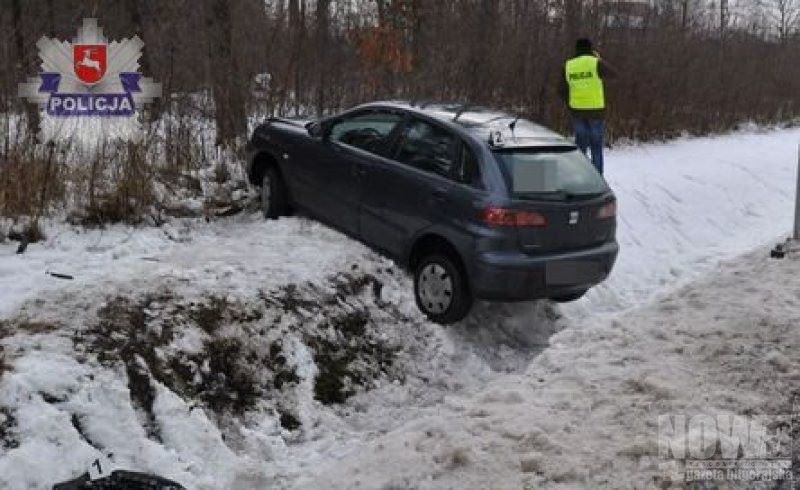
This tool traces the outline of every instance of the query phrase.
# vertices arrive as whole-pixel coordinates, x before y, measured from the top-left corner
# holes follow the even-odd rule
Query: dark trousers
[[[573,116],[573,124],[576,140],[576,144],[581,151],[586,155],[587,151],[591,150],[591,157],[592,163],[602,175],[604,163],[603,156],[604,134],[604,121],[601,119],[592,119],[575,116]]]

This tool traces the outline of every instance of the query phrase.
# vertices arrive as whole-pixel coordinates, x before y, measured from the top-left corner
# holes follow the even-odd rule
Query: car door
[[[412,117],[403,128],[390,158],[377,162],[365,178],[361,224],[361,230],[364,240],[396,257],[401,257],[413,237],[421,230],[442,221],[442,217],[450,212],[453,170],[457,159],[460,141],[452,132],[432,122]]]
[[[331,224],[350,234],[359,236],[359,215],[361,203],[362,176],[373,158],[387,147],[389,138],[402,120],[403,115],[387,110],[367,110],[345,115],[328,122],[325,126],[323,138],[321,143],[322,151],[305,163],[306,176],[311,187],[305,198],[305,206],[322,220]]]

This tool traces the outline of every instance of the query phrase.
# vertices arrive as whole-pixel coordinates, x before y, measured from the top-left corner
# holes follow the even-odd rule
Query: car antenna
[[[470,104],[464,104],[458,109],[453,119],[454,122],[457,121],[460,116],[470,108]]]
[[[512,138],[515,138],[514,132],[516,125],[516,124],[520,118],[519,114],[518,116],[517,114],[516,116],[512,122],[510,123],[509,124],[509,129],[511,130]]]

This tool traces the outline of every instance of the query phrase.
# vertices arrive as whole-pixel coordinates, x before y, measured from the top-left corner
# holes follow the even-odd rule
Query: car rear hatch
[[[529,254],[585,249],[609,241],[614,237],[616,225],[616,201],[604,179],[574,146],[551,146],[553,147],[495,149],[494,153],[506,180],[510,201],[505,207],[515,215],[517,235],[521,250]]]

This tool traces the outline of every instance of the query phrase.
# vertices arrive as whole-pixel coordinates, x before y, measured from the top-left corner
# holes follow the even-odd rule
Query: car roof
[[[513,114],[480,106],[460,103],[413,101],[383,101],[364,104],[358,108],[397,108],[408,112],[426,116],[455,127],[471,135],[481,142],[495,149],[515,147],[568,146],[574,146],[574,144],[559,134],[543,126]]]

